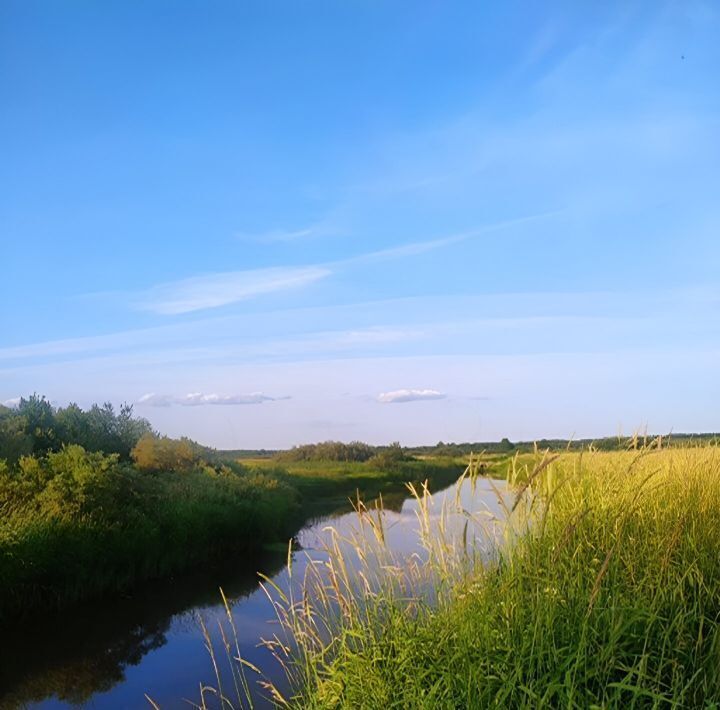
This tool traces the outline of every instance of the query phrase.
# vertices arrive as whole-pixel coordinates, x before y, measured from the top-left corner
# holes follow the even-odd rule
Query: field
[[[431,605],[407,594],[407,585],[395,583],[396,570],[377,577],[368,561],[365,588],[347,580],[343,571],[349,567],[346,548],[329,549],[328,575],[310,581],[311,588],[300,604],[277,598],[278,614],[298,646],[285,660],[298,694],[288,703],[299,708],[455,708],[717,707],[720,700],[720,450],[716,447],[599,453],[524,456],[508,463],[507,476],[516,488],[517,508],[511,513],[506,542],[494,563],[468,569],[462,549],[425,540],[432,553],[420,573],[437,584],[452,572],[453,585]]]
[[[280,461],[272,459],[244,459],[243,464],[263,472],[282,472],[293,487],[297,489],[307,510],[314,512],[327,509],[334,504],[346,504],[349,496],[354,498],[359,491],[366,500],[384,492],[403,490],[407,482],[419,483],[427,480],[431,488],[444,487],[454,482],[466,466],[467,457],[455,457],[428,457],[392,462],[384,466],[377,466],[371,461],[364,462],[319,460],[315,461]]]

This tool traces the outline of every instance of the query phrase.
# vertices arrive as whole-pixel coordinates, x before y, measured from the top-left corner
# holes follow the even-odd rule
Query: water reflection
[[[223,650],[218,624],[226,619],[225,609],[219,602],[218,588],[222,586],[230,602],[243,658],[263,669],[280,690],[286,690],[283,671],[260,640],[278,632],[271,605],[258,585],[256,570],[263,569],[279,586],[287,588],[286,554],[279,552],[251,560],[234,560],[220,570],[200,570],[162,582],[149,584],[129,596],[84,604],[79,610],[42,618],[5,633],[0,646],[0,707],[133,709],[146,706],[143,694],[147,693],[163,708],[188,708],[186,700],[199,701],[199,683],[215,684],[215,676],[198,621],[198,614],[203,618],[216,649]],[[418,553],[416,502],[408,499],[408,491],[402,488],[382,493],[388,544],[400,556]],[[303,552],[295,554],[294,566],[300,578],[303,566],[324,559],[323,547],[328,538],[328,524],[348,535],[358,521],[347,505],[310,522],[296,535]],[[464,483],[460,501],[467,510],[487,509],[489,516],[502,517],[503,511],[493,489],[495,484],[481,480],[476,491]],[[254,698],[258,708],[269,705],[261,690],[251,678]],[[222,674],[229,678],[229,661],[221,651],[216,660]],[[435,496],[436,512],[441,508],[443,496],[455,496],[453,485],[446,493]]]
[[[44,703],[41,707],[58,707],[83,705],[96,695],[105,693],[126,680],[128,668],[139,665],[147,655],[167,644],[169,638],[187,632],[194,636],[197,626],[196,612],[217,606],[220,585],[233,602],[238,602],[257,589],[256,569],[269,570],[270,575],[277,573],[287,561],[283,554],[268,554],[254,560],[236,560],[235,574],[230,576],[216,569],[199,571],[146,585],[129,595],[85,603],[81,608],[25,622],[21,627],[5,630],[0,651],[0,707],[22,707],[54,697],[57,702]],[[126,707],[109,700],[103,707]],[[138,707],[138,698],[127,707]]]

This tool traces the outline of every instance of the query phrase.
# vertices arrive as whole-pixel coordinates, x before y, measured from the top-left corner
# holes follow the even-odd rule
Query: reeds
[[[511,460],[508,475],[514,495],[498,490],[501,514],[464,509],[460,494],[438,506],[425,487],[413,487],[421,546],[419,552],[401,558],[391,550],[381,504],[371,508],[356,502],[358,526],[350,536],[331,531],[324,558],[307,563],[304,576],[282,590],[266,579],[265,588],[280,622],[278,634],[266,641],[289,675],[292,691],[284,696],[269,683],[266,687],[276,704],[304,708],[667,707],[716,707],[720,700],[720,456],[719,448],[666,449],[651,446],[640,451],[526,456]],[[474,485],[478,461],[472,462],[459,486]]]

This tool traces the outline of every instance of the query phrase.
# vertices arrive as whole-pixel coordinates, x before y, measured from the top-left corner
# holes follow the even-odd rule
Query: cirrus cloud
[[[161,315],[175,315],[219,307],[245,300],[256,296],[305,286],[331,275],[331,270],[320,266],[308,266],[304,267],[273,267],[242,271],[224,272],[203,275],[158,285],[137,296],[135,300],[135,307],[139,310],[149,311]]]
[[[400,389],[379,394],[377,398],[380,403],[403,403],[415,401],[438,400],[443,399],[447,396],[439,391],[432,389]]]

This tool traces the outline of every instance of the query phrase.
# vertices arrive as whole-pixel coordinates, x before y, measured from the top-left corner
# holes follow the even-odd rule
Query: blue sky
[[[713,2],[524,3],[364,2],[6,2],[0,8],[0,241],[0,402],[37,391],[57,402],[129,401],[161,431],[224,447],[275,447],[330,438],[378,443],[610,435],[646,427],[653,431],[718,430],[720,339],[720,43],[720,8]]]

